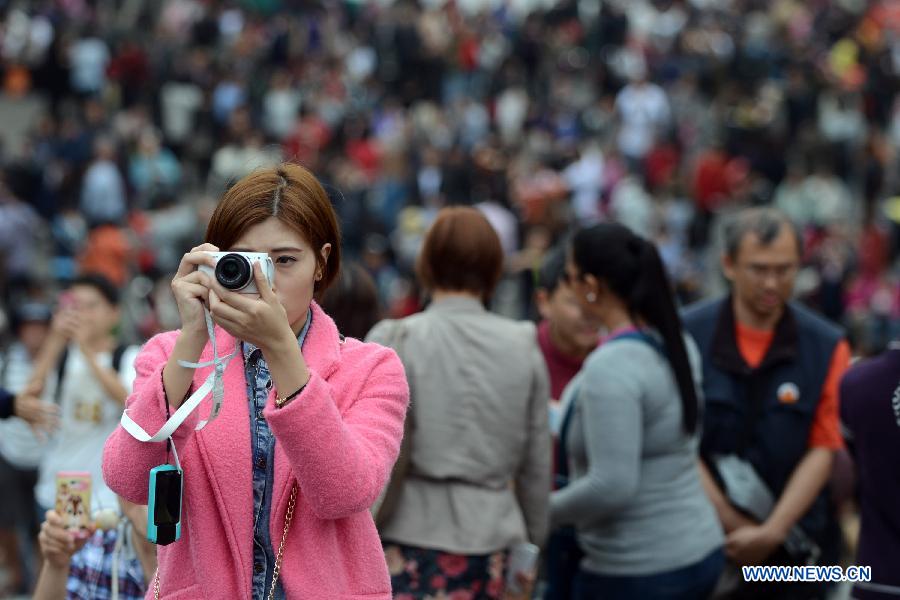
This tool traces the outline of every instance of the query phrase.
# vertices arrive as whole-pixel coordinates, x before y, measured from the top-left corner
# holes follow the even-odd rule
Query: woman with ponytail
[[[572,592],[575,599],[701,599],[710,596],[724,564],[723,535],[714,510],[704,493],[697,466],[699,408],[700,356],[692,340],[684,335],[673,294],[659,255],[654,245],[618,224],[601,224],[577,232],[569,246],[566,273],[585,313],[608,332],[605,341],[586,360],[583,369],[563,394],[564,416],[561,434],[563,470],[569,472],[569,482],[551,497],[551,519],[554,526],[574,526],[578,546],[584,553]]]

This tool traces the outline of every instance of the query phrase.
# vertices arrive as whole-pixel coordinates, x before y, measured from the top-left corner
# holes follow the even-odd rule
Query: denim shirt
[[[249,400],[254,508],[254,546],[252,582],[252,598],[265,599],[271,586],[277,550],[273,548],[270,532],[270,517],[274,471],[274,449],[276,441],[263,415],[268,395],[273,385],[267,365],[260,349],[248,342],[243,342],[243,353]],[[305,324],[298,337],[298,343],[301,347],[311,324],[312,312],[310,309]],[[284,593],[280,582],[276,586],[275,599],[284,600]]]

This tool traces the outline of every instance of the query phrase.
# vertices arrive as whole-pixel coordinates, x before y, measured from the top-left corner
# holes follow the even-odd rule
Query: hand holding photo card
[[[91,474],[87,472],[66,471],[57,473],[57,490],[55,511],[63,518],[67,528],[72,531],[86,533],[90,531]]]

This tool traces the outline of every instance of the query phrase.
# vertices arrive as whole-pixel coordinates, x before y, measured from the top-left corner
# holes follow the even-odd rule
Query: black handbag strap
[[[558,445],[555,481],[557,488],[565,487],[569,482],[569,468],[567,442],[579,390],[575,389],[572,394],[571,400],[565,410],[560,430]],[[629,331],[615,336],[605,341],[604,345],[622,340],[637,340],[648,344],[667,359],[664,347],[658,340],[647,333],[638,330],[636,331]]]
[[[9,368],[9,357],[10,353],[8,347],[0,348],[0,387],[7,390],[7,381],[6,381]]]

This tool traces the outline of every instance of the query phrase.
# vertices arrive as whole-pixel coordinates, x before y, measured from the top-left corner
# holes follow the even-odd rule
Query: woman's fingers
[[[205,305],[209,305],[209,288],[199,283],[194,283],[186,281],[181,281],[177,283],[176,292],[186,296],[196,298],[202,301]]]
[[[205,251],[196,251],[184,255],[182,259],[182,267],[186,264],[193,265],[193,266],[204,265],[211,267],[215,267],[216,263],[216,259]],[[189,268],[184,274],[185,275],[193,270]]]
[[[207,273],[200,271],[194,271],[179,279],[180,281],[202,285],[207,288],[210,288],[213,280]]]
[[[253,264],[253,273],[256,286],[262,300],[270,304],[278,301],[278,300],[273,288],[274,282],[270,283],[263,271],[262,263],[258,262]]]
[[[224,320],[236,323],[240,323],[245,312],[223,300],[222,294],[215,289],[209,289],[209,302],[210,312],[217,321]],[[232,296],[238,295],[228,292],[226,298],[233,301]]]
[[[212,244],[208,243],[204,243],[199,245],[192,248],[190,253],[203,252],[218,252],[219,248]]]
[[[213,278],[209,278],[210,282],[210,288],[224,304],[234,308],[241,312],[249,313],[255,307],[256,300],[249,295],[231,291],[225,288]]]
[[[216,262],[214,258],[206,253],[211,252],[217,252],[218,248],[211,244],[204,244],[194,247],[189,253],[184,254],[175,277],[177,279],[185,276],[195,270],[198,265],[205,265],[211,267],[215,267]]]
[[[214,317],[215,323],[235,338],[242,339],[244,338],[244,328],[242,324],[222,317]]]

